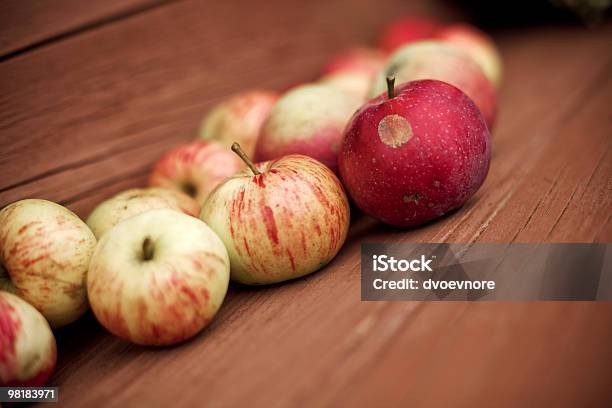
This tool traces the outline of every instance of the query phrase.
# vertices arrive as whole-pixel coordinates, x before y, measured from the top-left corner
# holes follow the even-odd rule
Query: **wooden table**
[[[367,406],[486,406],[583,407],[612,406],[612,303],[576,302],[507,303],[501,302],[359,302],[359,250],[361,242],[610,242],[612,238],[612,25],[590,30],[567,24],[494,31],[505,61],[505,82],[500,92],[500,116],[494,131],[492,168],[486,182],[475,197],[460,210],[422,228],[403,230],[387,227],[357,215],[347,243],[336,259],[321,272],[291,283],[256,289],[233,287],[215,322],[191,341],[174,348],[140,348],[107,334],[90,314],[77,323],[58,331],[59,365],[52,384],[59,386],[61,406]],[[65,204],[84,218],[100,200],[129,187],[145,185],[150,166],[168,148],[194,137],[202,113],[227,95],[250,86],[280,89],[297,82],[314,78],[325,60],[338,50],[356,43],[373,44],[382,26],[394,16],[415,11],[454,19],[462,15],[446,3],[360,0],[342,4],[323,0],[300,2],[160,2],[151,0],[107,1],[56,0],[52,2],[5,0],[0,5],[0,206],[25,197],[41,197]]]

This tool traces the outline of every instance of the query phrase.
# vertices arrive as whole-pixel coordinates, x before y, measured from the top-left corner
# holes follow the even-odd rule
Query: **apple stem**
[[[258,175],[261,174],[261,173],[245,153],[237,142],[234,142],[231,147],[232,151],[236,153],[247,165],[250,168],[254,175]]]
[[[387,78],[386,76],[387,86],[387,94],[389,99],[393,99],[395,96],[395,88],[394,90],[395,77],[393,76],[388,76]]]
[[[144,261],[148,261],[152,259],[154,254],[154,248],[152,240],[148,237],[146,237],[143,243],[142,250],[143,248],[143,259]]]

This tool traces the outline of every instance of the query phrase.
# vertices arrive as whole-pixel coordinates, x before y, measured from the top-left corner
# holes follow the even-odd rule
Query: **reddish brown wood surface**
[[[32,0],[28,1],[14,0],[5,0],[0,3],[0,58],[21,53],[69,35],[77,34],[81,31],[112,22],[146,10],[150,7],[160,4],[160,0],[90,0],[86,1],[76,0]]]
[[[612,85],[612,25],[590,31],[576,26],[546,26],[493,32],[506,62],[505,83],[500,92],[500,116],[494,131],[492,168],[485,185],[466,206],[436,222],[411,230],[393,229],[356,214],[347,245],[328,267],[316,274],[291,283],[256,289],[234,286],[214,323],[192,341],[177,347],[158,349],[136,347],[108,334],[90,316],[59,332],[59,366],[53,382],[60,387],[60,400],[64,406],[264,406],[449,406],[556,406],[604,406],[612,404],[612,305],[608,303],[469,303],[359,302],[359,247],[362,242],[609,242],[612,237],[612,126],[611,119]],[[103,198],[128,187],[144,185],[151,163],[170,147],[193,137],[201,115],[214,103],[233,92],[253,86],[281,89],[289,84],[314,78],[323,62],[336,51],[355,43],[373,43],[382,25],[396,15],[415,10],[451,18],[457,14],[442,3],[360,0],[346,4],[323,1],[293,3],[274,0],[261,7],[250,1],[229,4],[183,1],[154,8],[56,40],[0,62],[0,206],[24,197],[41,197],[64,203],[84,217]],[[24,38],[20,31],[13,31],[14,38]]]

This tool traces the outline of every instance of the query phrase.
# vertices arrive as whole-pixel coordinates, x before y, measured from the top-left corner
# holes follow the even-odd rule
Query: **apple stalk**
[[[237,154],[245,163],[251,170],[255,176],[256,176],[262,173],[260,172],[242,149],[239,143],[235,142],[231,145],[231,150]]]
[[[387,91],[388,99],[393,99],[395,96],[395,89],[394,85],[395,81],[395,77],[393,76],[388,76],[387,78],[386,76],[387,87]]]

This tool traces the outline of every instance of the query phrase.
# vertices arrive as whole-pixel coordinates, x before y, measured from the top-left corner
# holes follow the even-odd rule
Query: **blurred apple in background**
[[[163,156],[155,165],[150,176],[149,182],[151,186],[167,188],[183,192],[192,197],[201,205],[209,193],[223,180],[241,170],[244,166],[241,160],[234,155],[225,145],[214,141],[197,140],[193,142],[176,147]]]
[[[467,53],[451,45],[437,41],[422,41],[402,47],[391,55],[384,68],[379,72],[374,80],[370,94],[371,98],[386,91],[386,77],[395,77],[396,84],[422,79],[434,79],[448,83],[460,89],[472,99],[481,111],[489,128],[493,126],[496,114],[497,102],[495,89],[482,70]]]
[[[322,76],[318,82],[347,92],[357,98],[362,102],[366,99],[373,77],[383,66],[385,61],[385,57],[383,53],[375,48],[359,47],[355,47],[346,50],[334,56],[322,70]]]
[[[35,199],[26,199],[11,204],[0,211],[0,264],[4,267],[0,271],[0,289],[17,294],[38,309],[47,319],[52,327],[59,327],[74,321],[88,309],[85,282],[89,261],[96,245],[96,239],[86,224],[76,215],[67,209],[50,201]]]
[[[439,40],[460,48],[470,55],[481,68],[490,81],[497,87],[501,84],[502,74],[502,63],[500,54],[493,40],[487,34],[468,24],[451,24],[440,28],[435,34],[435,38]]]
[[[348,199],[339,180],[327,167],[312,158],[300,155],[289,155],[276,160],[253,165],[240,151],[239,146],[234,146],[234,150],[244,157],[250,168],[228,179],[213,192],[203,205],[201,217],[221,238],[225,244],[231,260],[231,276],[233,280],[247,284],[267,284],[296,278],[313,272],[324,266],[338,253],[346,238],[350,219]]]
[[[0,386],[23,387],[37,387],[44,386],[52,375],[56,364],[56,342],[48,323],[42,315],[32,306],[22,299],[8,292],[0,291]]]
[[[106,200],[98,205],[92,212],[86,222],[98,239],[108,230],[119,222],[129,217],[149,210],[167,208],[182,212],[189,215],[197,217],[200,211],[200,205],[191,197],[179,191],[162,188],[153,188],[137,188],[124,191]]]
[[[347,122],[356,109],[360,106],[361,101],[343,91],[328,85],[316,84],[308,84],[300,86],[289,91],[276,102],[262,128],[261,134],[256,147],[256,158],[260,161],[269,160],[296,153],[310,156],[322,162],[333,170],[337,170],[337,155],[343,132]]]
[[[120,222],[103,235],[92,258],[88,278],[88,293],[93,312],[102,325],[114,334],[141,345],[166,345],[178,343],[195,335],[211,321],[223,302],[229,282],[229,261],[226,249],[221,241],[210,228],[199,219],[168,209],[160,209],[141,213]]]
[[[320,78],[319,83],[336,88],[342,91],[346,92],[357,100],[363,102],[367,98],[370,87],[371,87],[373,76],[359,71],[348,71],[346,72],[340,72],[329,74]]]
[[[381,69],[385,61],[385,55],[379,49],[363,47],[356,47],[345,50],[333,57],[325,66],[322,71],[322,76],[343,72],[360,72],[366,75],[373,76]]]
[[[437,80],[423,80],[406,83],[368,102],[352,118],[344,138],[339,158],[339,167],[343,182],[355,204],[366,213],[386,223],[398,226],[412,226],[422,224],[464,204],[483,183],[488,172],[490,159],[490,135],[482,114],[470,98],[453,86]]]
[[[382,34],[379,40],[379,48],[387,53],[393,52],[400,47],[413,42],[432,38],[438,27],[438,23],[423,17],[403,17],[387,25]]]
[[[237,94],[224,101],[212,109],[205,117],[202,122],[198,136],[203,139],[216,140],[222,143],[229,149],[234,141],[240,143],[248,154],[253,154],[261,126],[267,117],[271,108],[278,98],[278,93],[269,91],[257,90],[252,90]]]

